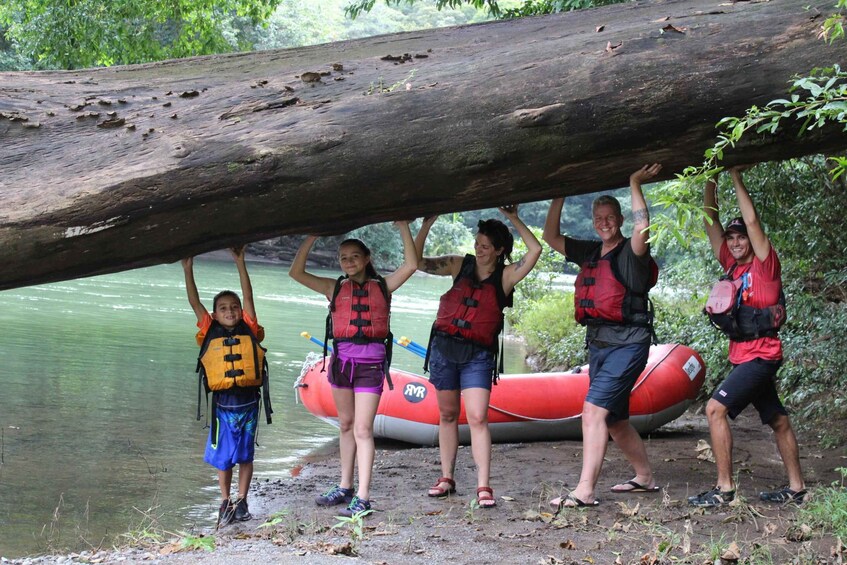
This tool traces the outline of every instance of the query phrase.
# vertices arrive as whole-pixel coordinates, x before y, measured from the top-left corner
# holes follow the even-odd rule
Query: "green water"
[[[170,531],[213,525],[219,497],[214,470],[201,460],[207,432],[196,419],[195,318],[187,303],[180,266],[168,265],[117,274],[0,292],[0,323],[7,331],[0,344],[0,556],[13,557],[59,549],[82,549],[141,525],[146,510]],[[260,425],[255,476],[261,480],[287,476],[302,456],[336,438],[335,429],[311,416],[302,406],[295,404],[293,385],[307,353],[318,348],[299,334],[305,330],[322,339],[327,300],[290,280],[284,267],[250,263],[258,319],[266,328],[274,412],[273,426]],[[392,329],[396,335],[407,335],[424,344],[447,279],[415,276],[396,293],[392,302]],[[231,263],[197,260],[194,269],[202,300],[210,307],[212,295],[225,288],[239,290],[237,274]],[[420,373],[421,359],[395,347],[394,366]],[[506,354],[507,372],[524,371],[519,350]]]

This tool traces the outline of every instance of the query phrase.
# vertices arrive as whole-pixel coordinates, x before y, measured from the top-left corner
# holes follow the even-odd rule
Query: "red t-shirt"
[[[254,334],[259,342],[263,341],[264,337],[264,328],[246,312],[242,312],[242,319]],[[199,321],[196,325],[200,328],[196,335],[196,339],[198,346],[202,346],[206,334],[213,320],[210,314],[207,312],[203,320]]]
[[[742,304],[757,308],[767,307],[778,303],[782,288],[781,275],[781,263],[772,245],[765,261],[761,261],[754,255],[750,263],[737,266],[732,274],[733,280],[742,279]],[[783,356],[781,340],[777,337],[763,337],[754,340],[738,342],[730,340],[729,349],[729,359],[732,364],[739,364],[758,358],[765,360],[781,360]],[[720,250],[720,263],[726,273],[735,262],[724,240]]]

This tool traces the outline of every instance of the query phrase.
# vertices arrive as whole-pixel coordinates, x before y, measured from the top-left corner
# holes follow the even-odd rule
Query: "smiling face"
[[[487,266],[496,265],[498,256],[504,252],[504,248],[495,248],[490,238],[482,233],[478,233],[475,238],[474,249],[477,263],[482,266]]]
[[[623,217],[613,205],[609,204],[599,204],[594,207],[593,212],[593,225],[596,232],[604,244],[612,244],[617,242],[623,237],[620,232],[621,227],[623,223]]]
[[[746,264],[752,260],[753,250],[747,235],[732,231],[731,231],[726,234],[725,238],[727,246],[731,254],[738,264]]]
[[[214,319],[225,328],[232,329],[240,323],[243,315],[241,303],[237,296],[230,294],[224,294],[216,299],[213,315]]]
[[[339,247],[339,263],[342,270],[348,277],[354,280],[364,279],[366,276],[365,268],[370,261],[370,257],[360,246],[353,243],[345,243]]]

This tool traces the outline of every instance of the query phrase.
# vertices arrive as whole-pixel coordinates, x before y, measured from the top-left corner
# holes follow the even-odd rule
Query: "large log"
[[[566,14],[402,34],[288,50],[197,58],[144,65],[69,72],[0,73],[0,289],[170,262],[182,256],[283,234],[312,232],[335,233],[372,222],[588,192],[625,185],[628,173],[645,162],[662,161],[664,177],[702,160],[703,150],[712,144],[718,119],[785,95],[789,79],[816,66],[846,61],[847,43],[826,44],[815,36],[835,0],[773,1],[669,0],[633,3]],[[798,141],[792,133],[741,146],[734,159],[755,161],[778,159],[846,147],[842,132],[826,131]]]

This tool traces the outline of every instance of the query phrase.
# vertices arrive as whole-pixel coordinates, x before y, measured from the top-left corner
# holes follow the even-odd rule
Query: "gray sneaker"
[[[341,504],[349,504],[353,497],[353,490],[342,488],[337,485],[315,498],[316,504],[320,506],[333,506]]]

